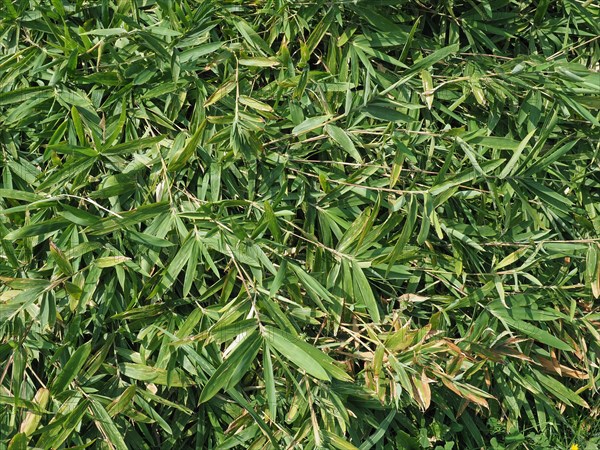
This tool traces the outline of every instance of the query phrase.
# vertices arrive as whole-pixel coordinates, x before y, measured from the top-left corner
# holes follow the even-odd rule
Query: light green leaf
[[[345,131],[338,127],[333,125],[326,125],[325,130],[330,137],[337,143],[357,162],[362,163],[363,161],[353,142]]]
[[[293,127],[292,134],[297,136],[303,134],[321,127],[333,116],[328,114],[324,115],[312,117],[305,120],[294,128]]]

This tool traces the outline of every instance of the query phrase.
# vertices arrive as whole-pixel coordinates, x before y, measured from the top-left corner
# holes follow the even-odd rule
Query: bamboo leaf
[[[221,365],[217,369],[204,387],[200,395],[199,402],[203,403],[208,401],[212,398],[222,389],[229,389],[236,385],[244,374],[250,369],[250,365],[258,352],[262,342],[260,336],[256,333],[252,333],[243,340],[238,345]]]
[[[315,129],[319,128],[333,116],[329,115],[320,115],[322,116],[317,116],[309,118],[305,120],[294,128],[293,127],[292,134],[297,135],[304,134]]]
[[[103,434],[107,436],[113,446],[118,450],[124,450],[128,448],[122,436],[122,434],[118,429],[104,407],[96,400],[92,399],[90,403],[90,408],[97,427],[101,430]]]
[[[76,378],[87,361],[87,359],[91,351],[91,343],[88,342],[77,349],[69,359],[52,383],[50,387],[50,391],[54,396],[60,393],[67,388],[70,383]]]
[[[330,375],[339,380],[346,381],[350,381],[351,377],[344,371],[335,365],[333,359],[309,344],[282,330],[272,327],[266,327],[264,337],[265,341],[272,347],[314,377],[319,379],[326,380],[330,380]]]
[[[332,139],[337,143],[357,162],[362,163],[362,159],[356,148],[354,144],[346,132],[340,128],[333,125],[326,125],[325,130]]]

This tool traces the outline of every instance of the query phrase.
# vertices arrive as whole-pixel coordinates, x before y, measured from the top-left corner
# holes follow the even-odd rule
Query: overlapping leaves
[[[521,445],[555,448],[593,435],[597,413],[600,274],[598,128],[599,89],[598,8],[590,2],[322,2],[300,3],[277,0],[258,2],[135,1],[57,2],[6,0],[0,18],[0,139],[2,151],[0,290],[0,438],[14,448],[102,445],[120,448],[453,448],[516,448]]]

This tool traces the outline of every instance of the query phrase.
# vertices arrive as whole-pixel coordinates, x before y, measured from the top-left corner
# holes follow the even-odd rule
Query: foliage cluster
[[[127,0],[1,0],[0,11],[0,446],[12,448],[221,449],[235,448],[434,449],[597,448],[600,333],[600,143],[600,9],[594,1],[446,0],[309,1]]]

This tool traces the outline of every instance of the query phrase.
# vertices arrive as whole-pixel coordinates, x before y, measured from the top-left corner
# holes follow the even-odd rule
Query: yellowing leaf
[[[131,260],[131,258],[119,255],[114,256],[104,257],[97,258],[94,262],[95,265],[100,268],[107,268],[115,266]]]
[[[216,103],[227,95],[235,88],[236,84],[236,80],[229,80],[219,87],[205,102],[203,107],[207,107]]]
[[[238,60],[239,64],[242,65],[256,67],[273,67],[278,65],[281,63],[276,59],[272,58],[260,57],[256,57],[252,58],[243,58]]]

